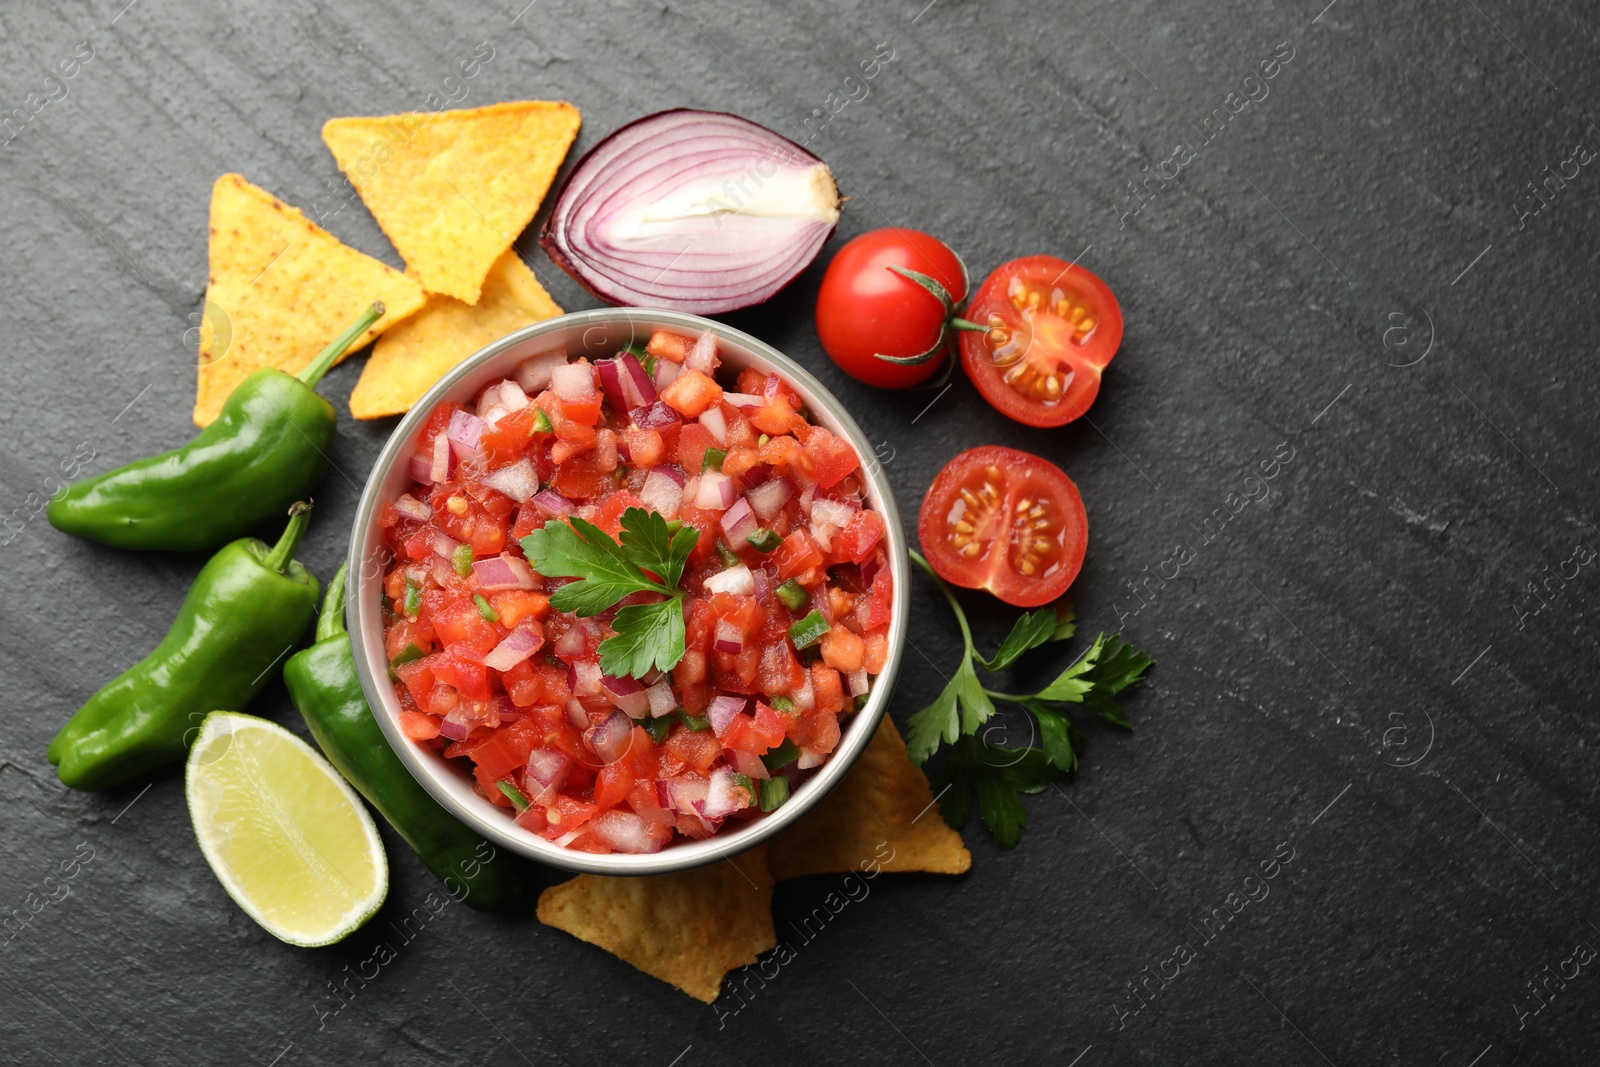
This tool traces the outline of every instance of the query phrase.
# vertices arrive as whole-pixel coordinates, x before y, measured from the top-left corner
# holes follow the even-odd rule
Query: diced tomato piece
[[[507,590],[491,595],[488,599],[499,616],[499,623],[509,631],[525,620],[542,620],[549,612],[549,599],[546,594],[529,590]]]
[[[758,453],[760,461],[771,466],[775,474],[784,474],[796,468],[802,457],[802,449],[800,444],[795,438],[788,436],[770,437],[766,444],[760,446]]]
[[[803,688],[806,678],[805,668],[799,663],[786,636],[784,624],[778,620],[769,620],[768,628],[763,631],[761,659],[758,677],[761,692],[769,694],[793,694]]]
[[[747,368],[739,372],[736,381],[738,392],[749,395],[760,396],[766,380],[767,375],[760,371],[753,368]]]
[[[741,448],[754,449],[757,444],[757,432],[741,411],[724,402],[722,407],[726,413],[726,438],[724,442],[729,449]]]
[[[721,400],[723,390],[713,379],[696,370],[687,370],[682,373],[660,393],[660,399],[688,418],[696,418]]]
[[[548,399],[541,398],[543,408],[550,420],[556,436],[560,441],[569,442],[586,448],[593,447],[597,438],[596,432],[592,423],[586,423],[570,416],[565,409],[565,402],[550,393]],[[597,396],[593,402],[598,408],[599,400]]]
[[[530,405],[504,416],[480,438],[480,447],[486,454],[489,468],[493,469],[515,462],[532,436],[537,414],[535,409]]]
[[[676,731],[668,738],[663,747],[667,753],[703,774],[707,773],[721,754],[721,744],[710,730],[694,731],[684,729]]]
[[[756,736],[765,743],[768,749],[775,747],[781,744],[786,734],[788,721],[782,714],[763,702],[757,702],[753,731]]]
[[[739,479],[753,468],[759,466],[761,462],[756,448],[733,446],[728,448],[727,453],[722,465],[722,473],[733,479]]]
[[[791,724],[790,738],[798,746],[809,751],[822,753],[831,752],[838,743],[841,733],[836,714],[824,710],[819,707],[799,717]]]
[[[685,335],[666,331],[654,331],[646,344],[646,353],[671,362],[680,364],[684,363],[693,343],[693,339]]]
[[[529,753],[539,744],[539,725],[534,719],[523,718],[489,733],[480,741],[474,740],[466,753],[478,767],[484,770],[492,781],[497,781],[522,768],[527,762]]]
[[[814,427],[805,442],[799,466],[802,473],[824,488],[833,486],[859,467],[859,459],[849,443],[822,427]]]
[[[692,475],[700,472],[702,467],[706,450],[717,446],[717,441],[708,429],[699,423],[688,423],[680,430],[677,452],[678,461],[685,471]]]
[[[414,740],[424,741],[437,737],[439,733],[439,721],[433,716],[418,712],[404,711],[399,715],[399,723],[406,736]]]
[[[893,576],[890,568],[886,564],[879,567],[870,587],[869,606],[861,617],[863,628],[867,630],[875,629],[887,623],[891,617],[893,601]]]
[[[865,644],[862,638],[840,624],[836,623],[821,640],[821,655],[824,663],[836,671],[846,673],[861,669],[865,650]]]
[[[765,612],[753,596],[725,593],[717,593],[705,602],[717,623],[713,627],[713,636],[724,624],[738,632],[740,644],[749,644],[752,637],[765,621]]]
[[[601,409],[601,396],[597,393],[590,398],[578,400],[562,399],[561,404],[561,413],[568,419],[585,426],[594,426],[599,420]]]
[[[648,509],[644,502],[633,493],[625,489],[619,489],[604,499],[591,520],[593,524],[613,537],[617,537],[621,529],[623,513],[629,508]]]
[[[788,720],[766,704],[758,702],[756,716],[738,715],[727,725],[722,740],[722,746],[727,749],[761,755],[782,743],[786,735]]]
[[[452,686],[466,697],[477,700],[486,700],[491,696],[487,670],[483,662],[484,653],[464,642],[458,642],[450,645],[434,657],[428,657],[433,661],[430,665],[437,681]]]
[[[553,840],[580,828],[592,818],[600,809],[597,805],[579,800],[565,793],[558,795],[555,802],[546,813],[548,825],[543,835]]]
[[[886,665],[888,646],[886,627],[870,631],[864,635],[864,645],[863,666],[871,676],[880,674]]]
[[[425,653],[432,650],[434,635],[431,627],[421,621],[401,617],[390,624],[384,635],[386,656],[391,660],[409,646],[414,644]]]
[[[801,402],[798,392],[776,373],[769,373],[760,391],[763,396],[769,400],[781,395],[790,397],[798,408]]]
[[[431,454],[438,435],[446,431],[454,412],[466,410],[461,404],[445,402],[436,406],[425,421],[419,435],[419,452]]]
[[[664,441],[661,433],[654,429],[643,429],[631,427],[620,433],[620,448],[627,457],[627,462],[635,467],[649,468],[659,465],[663,460],[665,453]]]
[[[795,579],[802,585],[814,585],[822,580],[825,560],[815,542],[805,530],[796,530],[785,538],[773,555],[774,562],[782,579]]]
[[[812,681],[816,696],[816,706],[818,710],[837,713],[845,709],[845,697],[841,675],[837,670],[822,664],[813,664],[811,668]]]
[[[699,535],[690,557],[690,565],[695,566],[703,565],[716,555],[716,542],[721,535],[719,524],[722,512],[701,508],[692,504],[685,504],[680,509],[678,518],[684,525],[694,527]]]
[[[555,473],[552,484],[556,491],[570,499],[581,500],[597,499],[616,487],[616,482],[612,475],[598,470],[591,458],[567,458]]]
[[[770,435],[781,435],[795,432],[798,426],[804,424],[804,420],[798,416],[794,402],[789,397],[780,395],[771,399],[750,416],[750,421],[757,430]]]
[[[831,549],[834,562],[862,563],[870,556],[880,542],[885,531],[885,524],[881,514],[874,510],[863,509],[855,514],[849,523],[834,536]]]
[[[397,677],[417,703],[425,705],[429,694],[435,682],[435,678],[432,668],[432,661],[437,657],[427,656],[393,668]]]
[[[462,645],[469,646],[482,653],[490,652],[503,636],[503,632],[483,618],[475,602],[469,598],[442,589],[430,589],[423,593],[419,620],[432,627],[440,642],[447,646]]]
[[[651,824],[661,826],[673,826],[676,820],[676,814],[661,807],[659,803],[654,780],[637,780],[626,796],[625,802],[630,809]],[[681,768],[673,773],[681,773]]]
[[[524,502],[519,508],[517,516],[511,531],[511,536],[514,541],[518,541],[535,530],[542,528],[546,521],[547,515],[543,510],[529,502]]]

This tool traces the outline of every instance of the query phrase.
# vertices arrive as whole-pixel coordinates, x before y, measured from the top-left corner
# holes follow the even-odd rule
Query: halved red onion
[[[404,494],[394,501],[395,508],[398,513],[408,518],[421,522],[426,522],[431,519],[433,510],[429,504],[418,500],[409,494]]]
[[[520,558],[504,553],[500,555],[472,561],[472,571],[480,591],[494,591],[510,589],[537,589],[537,582],[527,562]]]
[[[746,498],[755,514],[762,522],[770,522],[778,515],[784,504],[793,496],[793,485],[785,478],[781,476],[751,488],[746,494]]]
[[[651,379],[633,353],[625,351],[611,359],[599,361],[596,365],[600,374],[602,386],[614,406],[621,410],[629,410],[654,403],[657,397],[657,391]]]
[[[720,511],[731,507],[737,494],[732,479],[718,471],[705,471],[700,475],[695,497],[696,506]]]
[[[737,625],[726,619],[722,619],[717,622],[714,633],[714,651],[736,655],[743,651],[745,636],[743,632]]]
[[[531,499],[538,491],[538,478],[530,460],[524,456],[511,465],[492,471],[481,478],[482,484],[501,493],[520,503]]]
[[[557,349],[531,357],[518,366],[515,373],[517,383],[527,394],[537,394],[549,386],[554,368],[567,364],[567,354],[565,348]]]
[[[697,371],[708,376],[713,376],[719,363],[715,335],[707,329],[698,336],[685,360],[685,369]]]
[[[752,800],[747,791],[738,785],[733,767],[717,767],[710,776],[707,795],[702,812],[708,818],[720,818],[749,806]]]
[[[582,401],[592,398],[595,394],[593,368],[585,361],[574,363],[564,364],[553,369],[551,377],[551,389],[565,401]]]
[[[538,652],[545,642],[542,626],[531,620],[518,625],[483,659],[486,666],[497,671],[508,671]]]
[[[644,688],[637,680],[630,677],[616,677],[602,674],[601,684],[613,704],[632,719],[642,719],[649,710],[649,698]]]
[[[726,694],[720,694],[711,701],[706,712],[715,735],[720,738],[734,718],[743,712],[748,704],[748,698]]]
[[[745,119],[723,113],[678,108],[647,116],[622,127],[601,141],[576,164],[558,193],[539,242],[554,262],[597,296],[611,303],[713,314],[763,303],[811,263],[838,223],[840,199],[833,177],[825,163],[790,140]]]
[[[531,497],[533,505],[541,510],[550,518],[564,518],[576,511],[575,504],[553,489],[545,489]]]
[[[651,509],[659,513],[669,521],[676,518],[681,507],[684,490],[664,468],[653,468],[647,476],[639,492],[640,499]]]
[[[454,467],[454,457],[452,453],[451,443],[445,434],[439,434],[435,440],[431,459],[429,480],[435,484],[447,481]]]
[[[643,429],[665,430],[678,425],[683,421],[677,411],[662,401],[658,400],[647,407],[630,411],[630,417],[635,425]]]
[[[432,484],[432,454],[416,453],[409,458],[408,473],[412,480],[423,485]]]
[[[671,713],[678,705],[669,680],[664,677],[647,688],[646,693],[650,713],[653,718],[660,718]]]
[[[749,567],[743,564],[738,564],[706,579],[704,583],[705,589],[710,593],[726,593],[738,595],[751,595],[754,591],[754,579]]]
[[[626,754],[631,744],[633,724],[631,718],[621,710],[615,710],[599,724],[584,731],[583,741],[603,764],[611,764]]]
[[[739,773],[756,780],[765,779],[770,776],[768,770],[759,756],[746,751],[729,749],[724,752],[729,764]]]
[[[445,436],[449,439],[453,451],[458,459],[465,461],[473,461],[481,458],[480,440],[483,434],[488,428],[484,420],[463,410],[458,409],[452,412]]]
[[[741,498],[724,512],[719,521],[720,527],[731,543],[742,543],[746,537],[760,527],[751,505],[746,499]]]

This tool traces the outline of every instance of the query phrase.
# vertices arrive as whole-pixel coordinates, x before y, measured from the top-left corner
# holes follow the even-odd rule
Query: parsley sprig
[[[547,577],[568,577],[580,579],[558,588],[550,597],[551,608],[587,617],[606,611],[631,594],[644,592],[661,594],[665,599],[658,602],[626,605],[617,611],[610,625],[616,633],[599,644],[601,670],[614,677],[642,677],[654,669],[671,670],[685,654],[685,628],[681,593],[677,586],[699,534],[693,527],[683,526],[674,530],[659,513],[636,507],[623,512],[619,540],[578,516],[552,522],[520,539],[526,555],[535,570]]]
[[[1083,740],[1066,708],[1072,703],[1124,729],[1132,729],[1128,717],[1112,698],[1142,677],[1154,660],[1114,635],[1100,634],[1088,649],[1049,684],[1035,693],[1011,694],[985,688],[975,666],[993,674],[1007,668],[1026,652],[1050,642],[1070,639],[1077,630],[1070,606],[1042,608],[1022,615],[991,658],[976,651],[966,616],[948,585],[939,578],[920,554],[912,551],[911,558],[933,578],[955,614],[964,642],[963,658],[955,674],[933,703],[910,717],[906,739],[912,761],[920,766],[944,745],[949,746],[932,785],[948,825],[958,828],[967,818],[972,793],[976,793],[981,816],[1002,849],[1014,847],[1027,823],[1020,795],[1040,792],[1056,779],[1076,771]],[[979,731],[996,713],[995,700],[1025,707],[1037,724],[1039,747],[1008,748],[993,743]]]

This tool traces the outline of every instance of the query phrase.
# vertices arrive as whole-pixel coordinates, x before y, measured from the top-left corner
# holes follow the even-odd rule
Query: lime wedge
[[[226,891],[250,917],[275,937],[296,946],[313,947],[337,942],[365,923],[383,903],[388,887],[388,863],[374,823],[357,794],[322,756],[280,725],[249,715],[218,710],[205,717],[185,768],[187,801],[200,849]]]

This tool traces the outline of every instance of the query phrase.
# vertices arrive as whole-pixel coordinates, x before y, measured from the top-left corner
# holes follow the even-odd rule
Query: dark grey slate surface
[[[1594,254],[1600,172],[1573,161],[1544,204],[1529,186],[1600,143],[1592,118],[1597,16],[1583,4],[1170,3],[747,5],[708,1],[374,4],[268,0],[212,5],[98,0],[0,11],[0,110],[29,114],[0,151],[0,309],[6,334],[0,510],[5,512],[0,907],[25,915],[30,892],[60,896],[0,944],[0,1049],[12,1063],[894,1063],[1563,1064],[1595,1062],[1600,964],[1530,992],[1530,980],[1596,945],[1595,602],[1600,564],[1566,564],[1597,533]],[[534,920],[488,918],[453,907],[404,945],[387,924],[428,894],[430,877],[390,835],[394,885],[381,921],[336,948],[303,952],[270,940],[228,901],[194,847],[176,774],[99,797],[63,790],[43,759],[47,740],[80,701],[163,633],[199,559],[128,555],[65,538],[33,514],[59,464],[86,442],[99,470],[187,438],[210,182],[231,169],[309,209],[338,172],[317,136],[326,117],[419,108],[481,41],[495,50],[461,102],[569,98],[584,111],[583,149],[614,125],[665,105],[726,108],[792,133],[882,41],[895,60],[812,140],[850,194],[843,235],[894,223],[949,239],[978,273],[1035,250],[1077,257],[1117,288],[1129,327],[1091,419],[1053,433],[1012,426],[959,384],[935,403],[858,388],[821,356],[809,318],[820,266],[766,307],[729,318],[814,366],[881,443],[904,511],[955,450],[988,440],[1033,449],[1062,462],[1084,490],[1094,536],[1076,596],[1085,629],[1120,629],[1160,661],[1131,707],[1136,735],[1094,729],[1080,780],[1029,802],[1030,830],[1010,855],[969,825],[975,870],[965,878],[884,877],[809,942],[789,931],[837,885],[826,877],[780,887],[776,914],[797,955],[765,988],[709,1009]],[[388,428],[344,419],[305,559],[325,577],[341,554],[357,487]],[[1281,442],[1294,452],[1269,489],[1209,541],[1197,528]],[[955,629],[922,588],[912,639],[937,664],[956,655]],[[387,939],[398,955],[336,1016],[327,989]],[[1273,856],[1292,857],[1212,940],[1200,925]],[[350,244],[399,263],[357,202],[327,221]],[[519,247],[566,308],[593,304],[524,238]],[[930,670],[906,670],[894,707],[900,721],[937,691]],[[1174,579],[1132,591],[1185,544],[1196,554]],[[45,80],[83,41],[94,56],[64,82]],[[251,710],[297,724],[280,687]],[[1165,161],[1171,182],[1151,178],[1142,210],[1128,188]],[[323,387],[341,405],[356,375],[351,365]],[[75,879],[41,886],[76,856]],[[1290,51],[1270,81],[1245,80]]]

